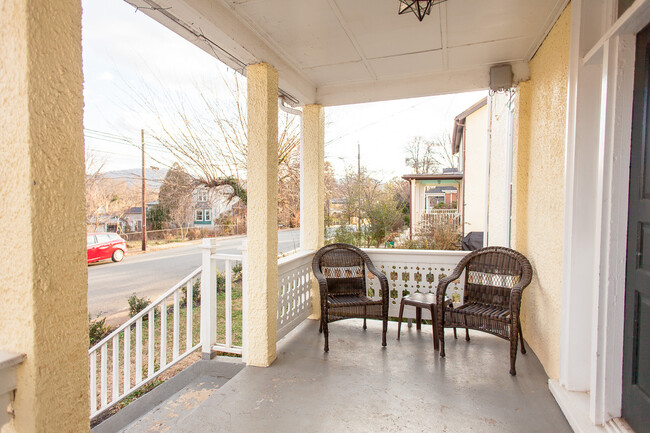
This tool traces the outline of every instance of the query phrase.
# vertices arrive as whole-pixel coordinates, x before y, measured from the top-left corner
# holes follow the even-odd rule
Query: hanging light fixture
[[[400,4],[398,14],[400,15],[408,13],[414,13],[420,22],[424,19],[425,15],[429,15],[431,11],[432,6],[447,1],[445,0],[399,0]]]

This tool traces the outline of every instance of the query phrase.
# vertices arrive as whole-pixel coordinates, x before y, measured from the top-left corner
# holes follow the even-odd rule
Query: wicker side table
[[[434,350],[439,350],[438,325],[437,314],[436,295],[431,293],[414,293],[406,296],[402,297],[400,305],[398,324],[398,333],[397,340],[400,340],[400,334],[404,308],[407,305],[416,307],[416,329],[421,330],[422,312],[422,308],[426,308],[431,312],[433,333],[433,340]],[[446,298],[445,303],[451,306],[451,299]],[[456,338],[456,328],[454,328],[454,335]]]

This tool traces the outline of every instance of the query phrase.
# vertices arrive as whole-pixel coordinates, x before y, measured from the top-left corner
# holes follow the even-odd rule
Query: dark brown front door
[[[650,42],[650,25],[637,35],[631,153],[627,261],[626,282],[623,374],[623,416],[637,432],[650,432],[650,148],[650,106],[649,102]]]

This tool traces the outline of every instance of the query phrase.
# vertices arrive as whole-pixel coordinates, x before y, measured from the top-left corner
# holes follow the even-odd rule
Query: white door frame
[[[623,336],[630,145],[634,77],[635,35],[650,22],[650,0],[637,0],[620,18],[616,19],[616,0],[603,0],[599,5],[591,0],[572,0],[572,6],[565,161],[565,205],[562,283],[562,319],[559,381],[550,380],[549,387],[575,431],[591,431],[605,424],[615,427],[621,423],[609,421],[621,416]]]

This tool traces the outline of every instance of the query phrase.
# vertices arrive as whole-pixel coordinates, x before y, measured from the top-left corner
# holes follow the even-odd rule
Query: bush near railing
[[[461,235],[459,229],[459,225],[449,223],[445,221],[437,221],[432,223],[423,221],[414,234],[413,239],[407,239],[397,245],[396,248],[407,249],[442,250],[461,250]]]

